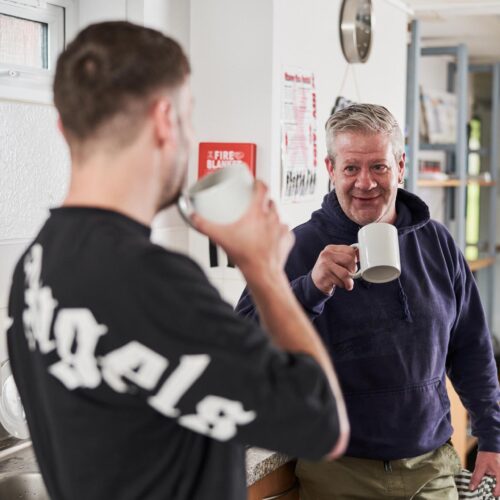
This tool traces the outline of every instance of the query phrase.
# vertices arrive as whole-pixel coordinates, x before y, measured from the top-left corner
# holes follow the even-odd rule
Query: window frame
[[[66,41],[70,39],[76,31],[76,9],[75,0],[21,0],[0,0],[0,13],[47,24],[48,34],[48,69],[31,68],[26,66],[4,63],[0,62],[0,100],[10,100],[48,104],[52,104],[53,100],[52,84],[58,55],[64,49]]]

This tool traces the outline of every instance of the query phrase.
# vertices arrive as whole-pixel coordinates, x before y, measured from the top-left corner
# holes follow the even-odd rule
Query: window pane
[[[0,63],[21,65],[35,68],[48,69],[48,47],[47,38],[48,30],[47,24],[19,18],[2,14],[0,14]]]

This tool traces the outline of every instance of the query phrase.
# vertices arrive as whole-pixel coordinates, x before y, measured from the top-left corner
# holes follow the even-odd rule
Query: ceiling
[[[495,62],[500,61],[500,0],[402,0],[413,12],[415,18],[421,21],[422,46],[431,46],[454,45],[461,43],[468,45],[470,60],[474,62]]]

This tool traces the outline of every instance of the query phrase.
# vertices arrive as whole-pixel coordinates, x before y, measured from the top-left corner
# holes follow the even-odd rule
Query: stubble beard
[[[165,180],[158,206],[157,212],[170,207],[177,202],[182,192],[186,185],[188,169],[187,168],[187,159],[179,160],[178,161],[177,165],[171,170],[176,173]]]
[[[350,220],[362,227],[371,223],[385,222],[389,222],[384,220],[393,209],[395,210],[395,205],[397,194],[397,188],[394,194],[392,192],[390,198],[385,202],[383,207],[381,213],[372,217],[362,218],[356,216],[354,212],[350,209],[348,214],[345,209],[344,211]],[[383,195],[387,192],[383,191],[378,194]],[[352,194],[351,196],[351,205],[352,207]],[[388,223],[392,223],[396,221],[392,221]]]

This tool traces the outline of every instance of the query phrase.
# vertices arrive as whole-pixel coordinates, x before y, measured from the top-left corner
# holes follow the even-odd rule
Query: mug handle
[[[351,274],[351,278],[353,279],[357,279],[361,278],[361,269],[359,268],[357,272],[353,274]],[[354,243],[350,245],[350,246],[354,248],[359,249],[359,245],[358,243]],[[359,265],[360,267],[360,263],[358,263]]]
[[[192,228],[196,229],[193,224],[191,220],[191,216],[193,215],[194,211],[192,204],[188,200],[188,198],[184,192],[179,197],[177,201],[177,206],[179,213],[186,223]]]

